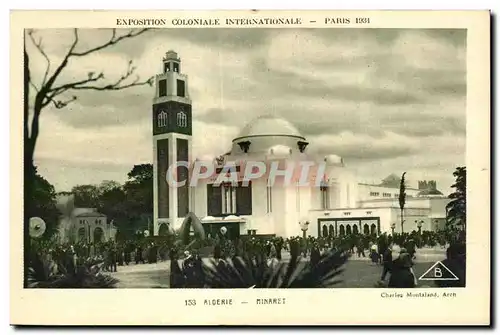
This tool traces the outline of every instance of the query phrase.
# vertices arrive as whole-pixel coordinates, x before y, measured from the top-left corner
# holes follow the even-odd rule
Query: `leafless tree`
[[[38,87],[33,81],[29,72],[29,56],[25,50],[25,71],[27,71],[27,83],[25,83],[25,94],[29,91],[30,87],[36,90],[36,94],[33,106],[33,117],[31,121],[31,131],[28,130],[29,126],[28,109],[25,105],[24,126],[24,133],[28,154],[28,163],[33,161],[32,160],[39,132],[39,122],[42,110],[51,104],[57,109],[61,109],[77,99],[77,95],[68,94],[83,90],[113,91],[126,89],[132,87],[146,85],[152,85],[154,79],[140,80],[139,76],[134,76],[136,68],[129,60],[128,67],[123,75],[117,80],[113,82],[106,82],[104,73],[89,72],[86,78],[72,80],[74,81],[62,84],[55,84],[72,59],[78,60],[78,59],[95,53],[117,44],[124,40],[133,38],[137,36],[141,35],[151,29],[147,29],[131,30],[124,34],[119,34],[116,29],[112,29],[110,38],[104,43],[86,50],[76,51],[79,41],[79,36],[78,29],[74,29],[74,38],[62,61],[58,64],[53,64],[51,60],[44,50],[41,38],[37,38],[35,30],[27,30],[27,37],[46,61],[47,65],[41,83]]]
[[[122,90],[133,87],[153,84],[153,77],[143,80],[135,75],[136,68],[130,60],[127,67],[120,79],[113,81],[107,81],[103,72],[98,73],[90,72],[83,78],[64,83],[58,82],[71,60],[77,61],[82,58],[91,55],[115,45],[125,40],[134,38],[151,30],[147,28],[143,29],[122,30],[112,29],[109,39],[105,42],[85,50],[78,49],[79,39],[79,29],[73,29],[73,39],[71,45],[60,62],[56,64],[49,57],[43,47],[42,38],[37,37],[37,32],[33,30],[27,30],[25,35],[24,54],[24,137],[24,205],[25,215],[24,224],[25,232],[28,231],[32,207],[31,200],[32,184],[35,172],[33,160],[37,141],[40,131],[40,118],[44,109],[50,105],[61,110],[77,99],[77,92],[82,90],[109,91]],[[26,47],[28,43],[32,43],[36,51],[42,55],[46,62],[46,67],[40,83],[35,83],[31,77],[29,64],[30,58]],[[25,234],[25,260],[29,257],[29,247],[30,243],[28,234]],[[36,93],[33,104],[29,103],[30,89],[34,89]],[[32,117],[30,122],[30,108],[32,112]],[[25,261],[25,266],[29,263]]]

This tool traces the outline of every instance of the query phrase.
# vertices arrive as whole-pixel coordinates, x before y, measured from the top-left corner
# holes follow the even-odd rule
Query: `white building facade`
[[[60,243],[84,243],[88,244],[95,243],[102,243],[115,240],[117,229],[112,222],[108,222],[106,215],[100,213],[94,208],[79,208],[74,206],[74,194],[69,195],[61,195],[57,196],[57,206],[61,214],[58,229],[58,237]]]
[[[164,59],[164,73],[157,76],[157,87],[153,107],[154,175],[154,235],[164,235],[169,230],[179,228],[188,212],[193,212],[201,219],[208,233],[216,234],[223,225],[233,237],[240,235],[293,236],[302,235],[301,223],[308,222],[307,234],[313,236],[335,236],[356,233],[374,234],[418,230],[436,230],[444,225],[446,204],[450,201],[437,190],[435,182],[419,182],[419,188],[406,188],[407,197],[403,216],[404,222],[401,228],[401,212],[399,206],[399,178],[392,174],[378,185],[363,184],[358,181],[354,172],[346,166],[342,158],[334,154],[321,157],[308,153],[313,145],[287,120],[269,115],[262,116],[250,122],[231,143],[231,150],[220,159],[213,159],[214,171],[209,177],[198,180],[196,186],[188,186],[196,161],[191,161],[191,137],[204,134],[192,134],[191,101],[187,92],[187,76],[180,74],[180,60],[175,52],[169,51]],[[290,178],[283,176],[272,178],[266,173],[257,178],[245,179],[245,171],[250,162],[261,162],[269,173],[273,165],[280,171],[293,171]],[[168,169],[171,165],[184,160],[189,160],[189,167],[176,167],[177,181],[188,180],[187,184],[181,188],[169,184],[166,179]],[[233,166],[237,175],[237,183],[215,183],[220,173],[227,173],[223,166]],[[307,175],[308,185],[304,187],[302,175]],[[308,173],[302,174],[305,165],[310,167]],[[181,92],[175,87],[183,81]]]

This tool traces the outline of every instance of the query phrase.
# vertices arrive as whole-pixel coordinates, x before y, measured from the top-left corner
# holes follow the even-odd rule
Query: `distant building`
[[[418,196],[423,197],[421,196],[436,197],[442,197],[443,195],[442,191],[437,190],[437,186],[436,181],[432,180],[428,181],[419,181],[418,183],[418,187],[419,191]]]
[[[59,225],[59,239],[61,243],[73,243],[78,242],[93,243],[97,243],[109,241],[114,241],[117,232],[116,228],[112,223],[107,221],[106,215],[100,213],[94,208],[76,208],[74,202],[74,195],[57,195],[57,206],[61,213]]]
[[[173,187],[166,182],[167,170],[176,162],[188,161],[192,165],[192,136],[204,136],[192,133],[192,111],[186,75],[181,73],[180,60],[176,52],[169,51],[163,61],[163,73],[156,75],[156,89],[153,104],[154,188],[154,235],[164,235],[170,230],[179,228],[188,212],[193,212],[201,219],[208,233],[217,233],[222,225],[226,227],[230,235],[267,235],[290,236],[302,235],[300,222],[309,222],[307,234],[312,236],[343,235],[357,233],[377,234],[394,231],[435,230],[444,226],[445,206],[450,201],[437,190],[435,181],[419,181],[419,188],[406,187],[407,198],[404,213],[404,224],[402,228],[399,201],[400,176],[391,174],[379,184],[360,183],[353,171],[346,166],[342,158],[334,154],[318,157],[308,153],[309,142],[288,120],[268,115],[262,116],[248,123],[230,143],[231,149],[227,154],[212,160],[217,167],[213,176],[200,181],[194,188],[186,184],[181,187]],[[301,186],[294,184],[269,186],[267,177],[253,179],[246,187],[239,179],[237,185],[223,184],[217,186],[214,182],[226,162],[235,162],[238,173],[244,170],[245,164],[251,161],[263,162],[267,165],[277,161],[282,170],[298,162],[310,162],[317,166],[326,164],[325,177],[319,185]],[[180,166],[175,169],[179,181],[184,180],[189,176],[190,168]]]

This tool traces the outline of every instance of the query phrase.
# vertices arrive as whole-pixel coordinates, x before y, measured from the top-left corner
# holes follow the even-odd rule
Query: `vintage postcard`
[[[490,325],[490,15],[488,11],[250,11],[15,11],[11,12],[11,323],[21,325]]]

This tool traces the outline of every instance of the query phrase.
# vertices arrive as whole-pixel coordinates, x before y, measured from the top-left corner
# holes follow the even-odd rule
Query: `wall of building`
[[[103,242],[114,240],[114,236],[111,229],[110,225],[108,225],[106,217],[100,216],[84,216],[80,216],[74,217],[73,222],[75,228],[74,231],[74,241],[80,241],[80,228],[85,234],[84,242],[95,242],[94,238],[96,229],[102,229],[103,237]],[[90,238],[88,237],[90,233]]]
[[[364,184],[361,183],[357,185],[358,191],[358,201],[364,201],[376,199],[392,199],[390,198],[398,199],[399,197],[400,189],[398,188],[383,187],[383,186]],[[407,198],[417,197],[419,190],[411,188],[406,189]]]
[[[252,180],[252,216],[246,216],[248,224],[242,225],[241,234],[247,234],[247,229],[256,230],[256,234],[274,234],[276,229],[282,229],[282,227],[276,227],[274,220],[280,210],[282,203],[278,198],[281,196],[279,191],[275,187],[271,187],[270,191],[272,195],[272,211],[268,212],[267,180],[263,179]]]

